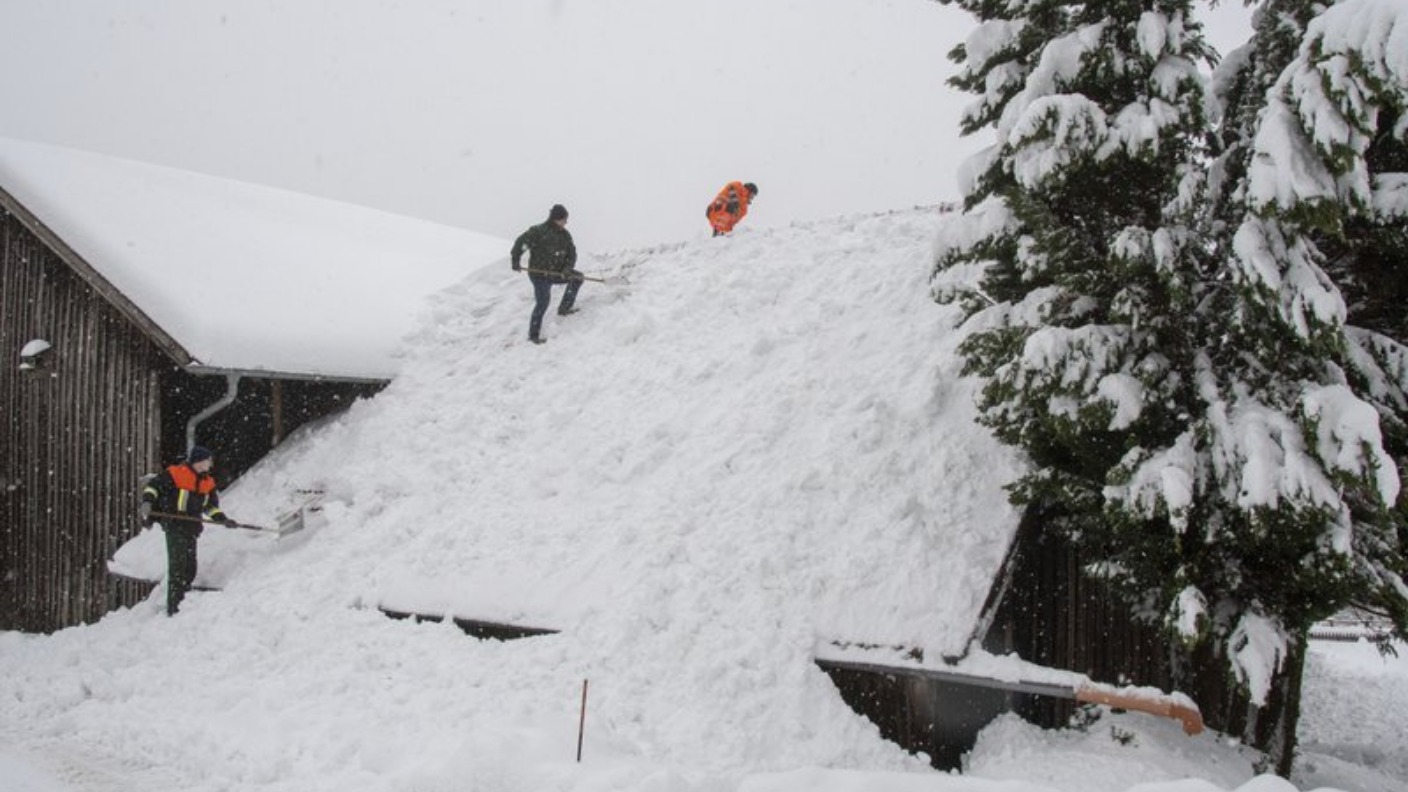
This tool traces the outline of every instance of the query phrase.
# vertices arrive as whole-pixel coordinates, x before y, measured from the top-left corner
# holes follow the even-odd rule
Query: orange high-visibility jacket
[[[224,517],[219,501],[215,479],[207,473],[198,473],[188,464],[176,464],[154,477],[144,488],[142,499],[153,505],[153,511],[188,516],[195,522],[181,527],[199,531],[200,519],[207,518],[217,521]]]
[[[727,233],[746,216],[752,196],[740,181],[733,181],[726,185],[706,210],[706,215],[717,233]]]

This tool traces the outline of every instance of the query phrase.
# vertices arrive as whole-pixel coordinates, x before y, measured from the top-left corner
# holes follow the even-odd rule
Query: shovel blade
[[[302,507],[291,512],[285,514],[279,517],[274,532],[280,537],[285,536],[302,531],[305,527]]]

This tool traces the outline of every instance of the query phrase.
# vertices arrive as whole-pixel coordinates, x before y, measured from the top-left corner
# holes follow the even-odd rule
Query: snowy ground
[[[0,788],[22,792],[117,790],[581,790],[798,792],[802,790],[1284,792],[1288,783],[1255,774],[1250,754],[1209,734],[1187,739],[1171,721],[1106,713],[1085,729],[1050,733],[1004,718],[985,731],[963,775],[937,773],[888,742],[846,706],[811,659],[818,639],[881,640],[945,652],[961,646],[1015,518],[1000,494],[1016,463],[972,423],[972,385],[956,378],[954,316],[926,298],[933,211],[831,221],[601,258],[583,266],[628,273],[630,287],[585,289],[578,316],[549,320],[546,347],[525,344],[529,288],[503,264],[473,274],[433,304],[400,378],[381,396],[294,442],[230,491],[227,510],[242,521],[268,521],[293,487],[326,488],[323,523],[290,540],[212,533],[203,542],[206,578],[224,591],[194,594],[178,618],[166,619],[157,598],[92,625],[44,637],[0,633]],[[1316,645],[1310,660],[1300,789],[1408,791],[1408,660],[1381,661],[1364,645]],[[557,628],[561,634],[512,642],[472,641],[451,626],[389,621],[378,604]],[[582,679],[591,679],[584,762],[574,763]],[[155,536],[144,537],[119,555],[129,571],[150,563]]]

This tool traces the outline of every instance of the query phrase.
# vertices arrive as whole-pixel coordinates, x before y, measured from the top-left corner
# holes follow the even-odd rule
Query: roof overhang
[[[105,278],[93,266],[10,193],[0,185],[0,204],[62,260],[66,263],[75,274],[138,328],[177,365],[187,369],[200,364],[186,349]]]
[[[390,382],[390,378],[316,374],[301,372],[291,372],[261,369],[241,369],[206,366],[196,362],[183,366],[188,373],[203,376],[233,376],[263,379],[294,380],[318,382],[383,385]]]

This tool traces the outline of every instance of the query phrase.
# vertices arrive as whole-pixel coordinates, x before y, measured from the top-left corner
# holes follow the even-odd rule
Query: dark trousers
[[[183,526],[164,527],[168,559],[167,600],[167,615],[174,615],[185,596],[191,589],[197,572],[197,543],[200,529]]]
[[[570,310],[575,303],[576,295],[582,284],[582,280],[559,278],[534,274],[530,276],[534,291],[535,304],[530,321],[529,338],[539,338],[543,320],[551,300],[551,287],[556,284],[566,283],[566,288],[558,308],[559,313]]]

